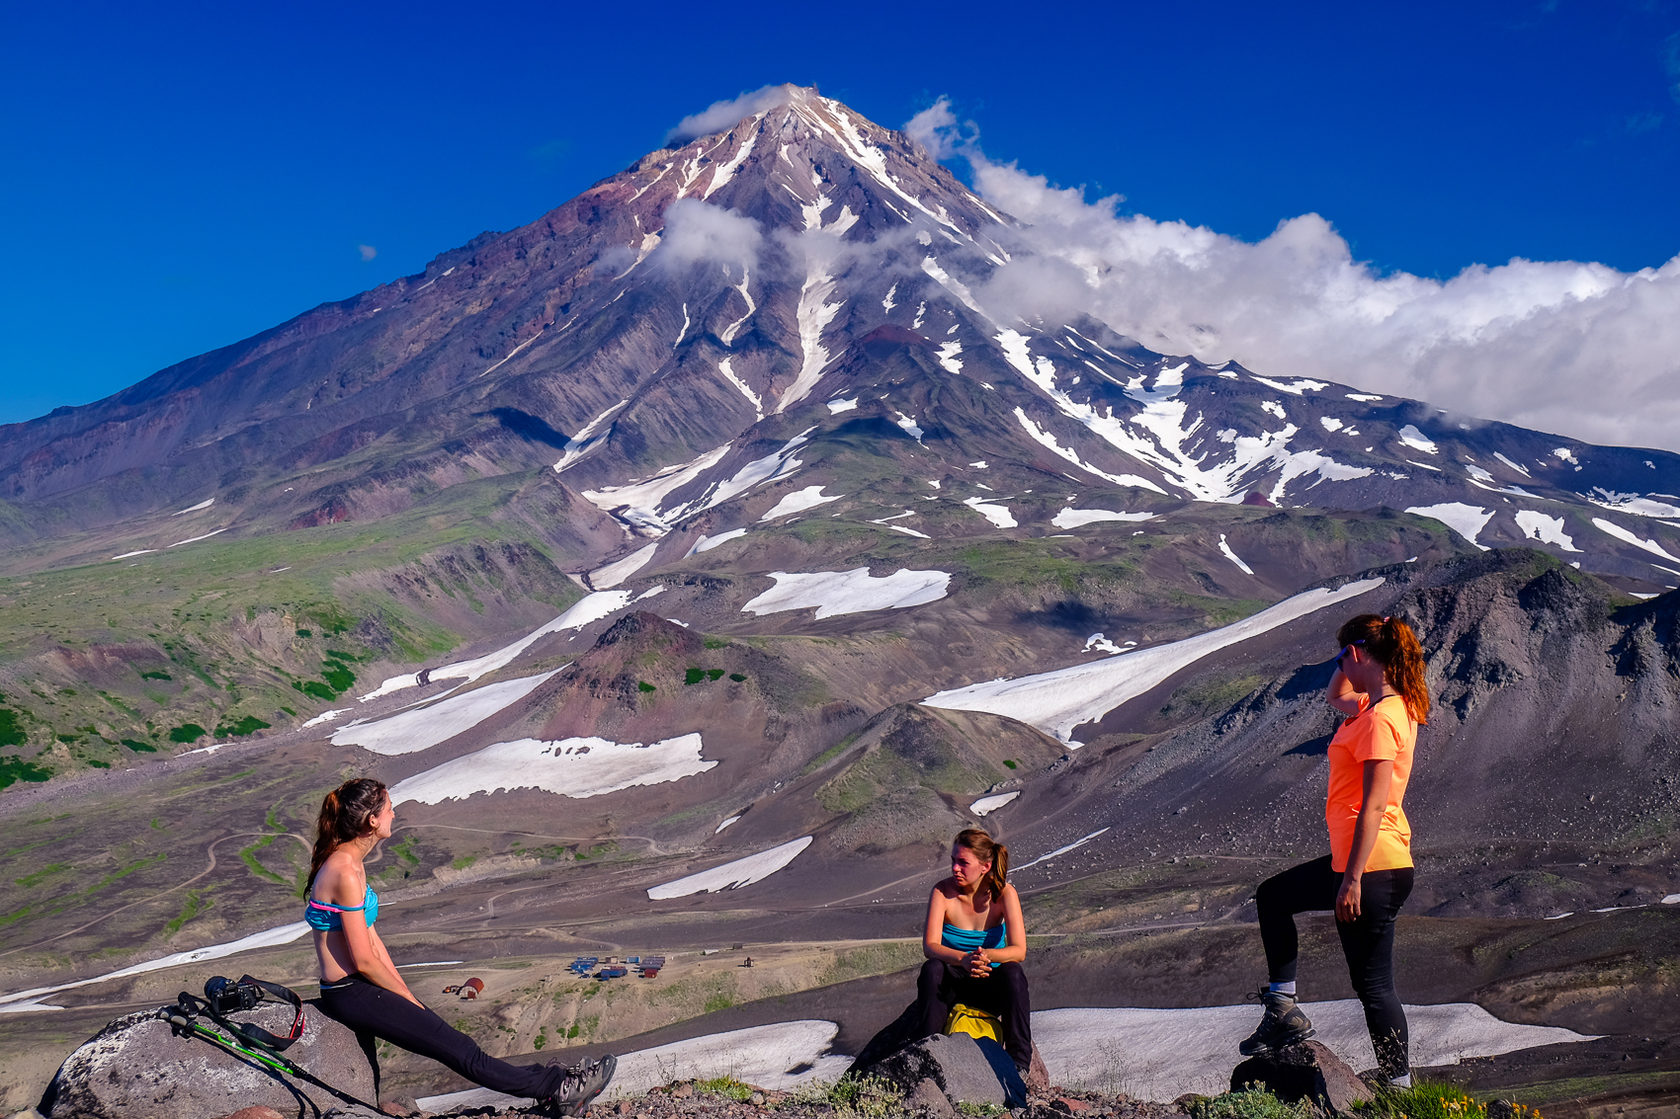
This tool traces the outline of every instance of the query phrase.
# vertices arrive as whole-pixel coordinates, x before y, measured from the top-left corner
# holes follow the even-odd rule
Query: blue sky
[[[1600,262],[1622,273],[1660,266],[1680,253],[1680,3],[1666,0],[1371,4],[833,5],[286,4],[61,5],[9,5],[0,20],[0,199],[8,228],[0,307],[0,423],[100,398],[169,365],[408,272],[480,232],[521,226],[655,147],[685,114],[772,82],[811,84],[892,128],[945,97],[957,118],[976,123],[985,155],[1062,186],[1124,196],[1119,212],[1187,222],[1250,243],[1305,212],[1322,215],[1375,277],[1403,273],[1446,281],[1472,265],[1527,260]]]

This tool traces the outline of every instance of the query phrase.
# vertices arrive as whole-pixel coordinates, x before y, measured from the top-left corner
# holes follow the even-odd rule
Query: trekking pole
[[[213,1028],[202,1025],[197,1020],[198,1013],[191,1005],[194,1000],[192,996],[182,992],[179,1003],[159,1010],[159,1016],[168,1022],[177,1033],[187,1031],[239,1057],[251,1059],[273,1071],[293,1076],[320,1087],[343,1101],[375,1111],[379,1110],[376,1104],[371,1104],[347,1093],[314,1075],[291,1060],[278,1054],[243,1045]]]

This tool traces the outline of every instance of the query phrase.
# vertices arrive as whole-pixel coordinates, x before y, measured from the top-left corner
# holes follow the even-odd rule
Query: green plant
[[[855,1076],[847,1075],[838,1079],[826,1093],[826,1100],[840,1116],[868,1119],[886,1119],[904,1114],[904,1099],[890,1082],[880,1077],[865,1075]]]
[[[1310,1103],[1289,1104],[1257,1085],[1251,1084],[1238,1091],[1227,1092],[1218,1096],[1199,1098],[1190,1105],[1189,1113],[1193,1119],[1312,1119],[1318,1114]]]
[[[754,1089],[733,1076],[720,1076],[711,1078],[697,1080],[694,1086],[697,1092],[708,1095],[721,1097],[738,1102],[747,1102],[751,1097]]]
[[[705,670],[701,668],[691,666],[686,670],[684,683],[686,687],[700,683],[705,678],[706,674]]]
[[[195,741],[207,733],[203,727],[195,723],[186,723],[177,726],[170,731],[168,736],[170,741],[178,743],[189,743]]]
[[[1486,1119],[1488,1104],[1470,1095],[1457,1085],[1442,1082],[1418,1081],[1410,1088],[1379,1091],[1373,1100],[1354,1104],[1354,1113],[1362,1119]],[[1512,1119],[1541,1119],[1540,1113],[1533,1107],[1513,1103],[1512,1110],[1504,1113]]]
[[[533,1049],[540,1052],[547,1045],[546,1027],[542,1027],[532,1041]]]
[[[646,681],[638,681],[638,691],[645,693],[649,693],[657,690],[656,686]]]
[[[989,1117],[1000,1116],[1007,1112],[1007,1108],[995,1103],[980,1103],[968,1101],[959,1101],[956,1106],[956,1110],[959,1115],[975,1117],[979,1119],[989,1119]]]
[[[737,683],[744,682],[747,678],[743,673],[731,673],[729,677],[732,681]]]

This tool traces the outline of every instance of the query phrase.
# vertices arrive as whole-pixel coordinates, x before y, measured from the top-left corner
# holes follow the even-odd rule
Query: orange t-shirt
[[[1373,704],[1362,698],[1360,713],[1344,721],[1329,743],[1329,784],[1325,816],[1330,838],[1333,870],[1344,873],[1352,851],[1357,821],[1363,802],[1363,762],[1374,760],[1393,760],[1393,774],[1377,841],[1364,870],[1370,871],[1412,867],[1410,826],[1401,805],[1411,768],[1417,730],[1401,696],[1392,696]]]

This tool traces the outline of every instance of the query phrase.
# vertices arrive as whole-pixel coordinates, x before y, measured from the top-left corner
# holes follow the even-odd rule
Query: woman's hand
[[[1361,913],[1361,879],[1351,874],[1345,874],[1337,895],[1335,905],[1335,914],[1338,921],[1345,923],[1350,923],[1357,920]]]
[[[963,959],[963,963],[971,978],[985,978],[991,974],[991,962],[985,948],[979,948],[966,954]]]

